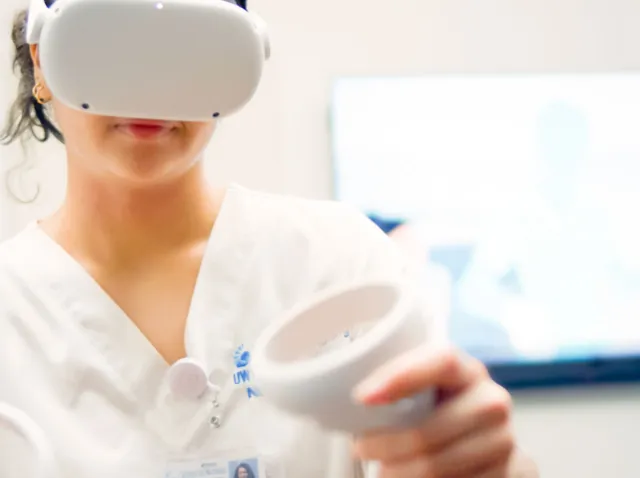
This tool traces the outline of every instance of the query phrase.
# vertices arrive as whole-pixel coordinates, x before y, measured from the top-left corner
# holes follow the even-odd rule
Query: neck
[[[69,171],[66,197],[62,207],[56,214],[43,224],[43,228],[74,255],[82,256],[93,262],[115,266],[119,263],[131,265],[132,261],[140,262],[158,255],[183,249],[206,241],[210,234],[222,201],[222,193],[211,189],[205,180],[201,162],[184,176],[173,182],[149,187],[134,187],[94,178],[89,178],[82,172]]]

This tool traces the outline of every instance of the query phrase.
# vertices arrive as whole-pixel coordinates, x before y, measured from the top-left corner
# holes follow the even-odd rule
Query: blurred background
[[[213,183],[237,182],[252,188],[319,199],[335,198],[354,203],[392,235],[398,226],[410,226],[420,253],[416,260],[442,292],[442,314],[447,315],[455,341],[490,363],[517,367],[542,360],[553,366],[575,359],[640,353],[640,329],[638,244],[637,181],[640,163],[640,33],[640,1],[631,0],[367,0],[304,2],[295,0],[249,0],[249,7],[262,15],[270,27],[274,51],[257,96],[245,110],[222,123],[207,154],[207,171]],[[538,461],[544,478],[636,478],[640,476],[635,425],[640,427],[640,387],[630,384],[515,389],[516,424],[522,447]],[[9,237],[33,220],[55,209],[63,196],[65,171],[62,149],[53,143],[46,145],[17,145],[0,149],[7,187],[0,188],[0,238]],[[5,36],[0,42],[0,105],[5,111],[17,87],[10,68],[9,28],[13,14],[28,3],[24,0],[4,0],[0,4],[0,20]],[[551,293],[586,276],[600,279],[577,284],[554,302]],[[573,217],[584,217],[568,233],[553,228]],[[614,231],[595,245],[580,238],[596,236],[590,232]],[[585,291],[602,290],[594,295],[617,300],[584,302]],[[566,165],[578,161],[577,174],[568,176]],[[531,230],[550,232],[531,242]],[[406,246],[407,235],[396,236]],[[567,273],[558,278],[555,267]],[[593,316],[589,326],[581,319]]]

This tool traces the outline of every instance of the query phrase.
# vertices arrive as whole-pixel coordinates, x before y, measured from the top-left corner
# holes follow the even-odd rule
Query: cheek
[[[187,123],[185,126],[185,139],[188,146],[193,154],[197,155],[205,149],[209,142],[216,128],[216,123],[212,121],[213,122],[199,123]]]
[[[132,144],[130,140],[122,137],[113,127],[113,122],[111,118],[90,114],[70,108],[54,100],[53,104],[55,123],[61,131],[65,139],[66,148],[72,156],[80,158],[92,158],[92,164],[98,158],[103,158],[108,161],[123,161],[130,162],[140,157],[149,158],[150,156],[165,160],[170,158],[174,164],[190,162],[199,157],[208,144],[216,128],[216,122],[188,122],[172,137],[162,140],[162,144],[153,145],[149,144]]]
[[[82,112],[68,107],[54,99],[53,108],[54,122],[61,131],[64,137],[67,148],[74,150],[79,150],[87,153],[99,146],[104,142],[107,132],[106,121],[102,117]]]

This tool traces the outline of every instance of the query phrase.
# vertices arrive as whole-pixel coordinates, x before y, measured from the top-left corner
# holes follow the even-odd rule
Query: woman
[[[59,210],[3,244],[0,254],[0,364],[0,400],[18,405],[36,420],[52,441],[63,477],[158,476],[186,458],[212,460],[234,450],[251,450],[259,460],[289,476],[345,478],[361,474],[351,455],[349,440],[273,410],[262,401],[247,372],[252,344],[264,326],[292,305],[324,287],[367,278],[400,278],[403,273],[398,254],[383,233],[358,213],[339,204],[294,199],[253,192],[236,186],[221,190],[212,189],[205,180],[201,156],[216,127],[215,121],[196,123],[161,122],[96,116],[70,109],[53,97],[39,67],[38,47],[24,44],[25,13],[18,15],[13,32],[21,88],[4,139],[10,141],[24,135],[63,136],[68,162],[67,194]],[[362,437],[355,442],[355,458],[380,462],[383,477],[415,477],[506,478],[523,469],[525,462],[515,451],[508,394],[489,379],[484,367],[451,351],[435,355],[416,349],[378,372],[355,391],[355,398],[370,405],[394,401],[430,386],[443,390],[441,408],[413,430]],[[170,365],[187,355],[203,361],[226,398],[213,411],[208,400],[177,401],[167,392],[165,377]]]
[[[255,474],[250,466],[244,463],[241,463],[236,469],[233,478],[255,478]]]

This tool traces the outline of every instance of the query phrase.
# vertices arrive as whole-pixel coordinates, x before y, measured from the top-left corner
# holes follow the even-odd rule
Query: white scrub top
[[[208,425],[210,408],[207,400],[179,402],[169,393],[165,379],[169,367],[144,336],[85,270],[35,224],[0,246],[0,400],[22,408],[42,427],[54,446],[62,478],[164,477],[165,460],[180,457],[215,458],[239,450],[262,456],[271,478],[350,478],[360,476],[362,467],[352,461],[349,437],[325,432],[314,424],[273,410],[251,383],[251,351],[256,338],[267,323],[323,287],[369,278],[401,278],[405,273],[400,254],[383,232],[356,210],[342,204],[285,197],[254,192],[235,185],[229,189],[208,244],[188,316],[185,341],[188,355],[202,361],[222,387],[220,428]],[[0,476],[27,478],[33,456],[11,436],[0,429]]]

